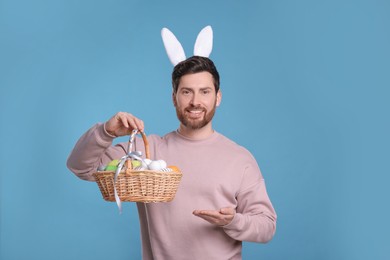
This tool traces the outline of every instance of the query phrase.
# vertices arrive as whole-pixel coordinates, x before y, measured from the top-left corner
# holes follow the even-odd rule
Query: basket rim
[[[146,170],[132,170],[126,169],[128,170],[122,170],[119,174],[118,176],[123,176],[136,174],[141,173],[156,174],[177,175],[183,175],[181,171],[173,171],[167,172],[152,170],[144,169]],[[99,171],[93,173],[93,176],[104,175],[115,175],[115,171]]]

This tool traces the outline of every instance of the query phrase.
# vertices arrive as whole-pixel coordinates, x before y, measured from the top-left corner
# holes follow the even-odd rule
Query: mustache
[[[206,111],[206,109],[200,106],[195,106],[191,105],[185,108],[186,111],[204,111],[202,112]]]

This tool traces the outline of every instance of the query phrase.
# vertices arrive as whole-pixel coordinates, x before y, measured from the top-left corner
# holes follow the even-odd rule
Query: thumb
[[[220,211],[221,214],[226,215],[234,215],[236,212],[233,208],[227,207],[223,208],[221,208]]]

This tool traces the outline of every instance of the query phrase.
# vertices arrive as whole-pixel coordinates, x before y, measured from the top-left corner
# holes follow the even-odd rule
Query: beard
[[[200,129],[209,124],[214,116],[216,109],[216,105],[215,103],[211,111],[206,111],[208,110],[204,108],[199,106],[195,106],[191,105],[185,108],[183,112],[180,108],[176,106],[176,113],[179,120],[182,124],[188,128],[193,130]],[[203,116],[199,118],[191,118],[190,115],[190,111],[191,111],[194,110],[201,111],[202,114],[203,112]]]

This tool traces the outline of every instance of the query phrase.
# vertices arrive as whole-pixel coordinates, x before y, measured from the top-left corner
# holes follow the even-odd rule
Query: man
[[[212,126],[212,119],[216,109],[221,102],[222,95],[219,89],[219,75],[212,61],[206,57],[193,56],[175,66],[172,76],[173,90],[172,98],[180,124],[178,130],[161,137],[152,134],[148,138],[152,158],[165,160],[169,165],[176,165],[181,168],[183,176],[174,200],[168,203],[137,203],[141,230],[143,259],[241,259],[242,241],[267,242],[273,237],[276,226],[276,215],[266,191],[264,180],[255,160],[248,151],[215,131]],[[119,112],[103,124],[97,124],[81,137],[68,159],[67,165],[80,179],[93,180],[92,174],[101,165],[107,164],[110,160],[120,158],[125,154],[126,144],[111,145],[115,137],[129,134],[133,129],[144,130],[144,122],[135,116],[124,112]],[[139,151],[143,149],[142,139],[137,139],[135,145]]]

